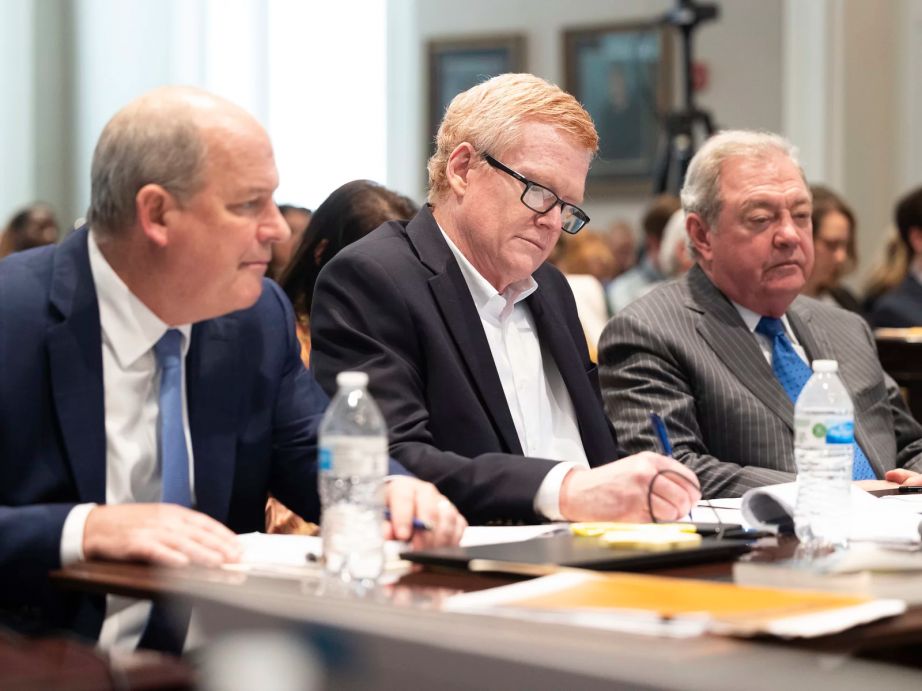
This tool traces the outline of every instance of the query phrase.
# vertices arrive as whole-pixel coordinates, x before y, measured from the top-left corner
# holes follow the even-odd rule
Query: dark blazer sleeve
[[[458,374],[459,391],[430,389],[429,372],[438,367],[462,368],[440,326],[442,317],[431,304],[425,280],[415,276],[411,279],[389,270],[372,253],[377,244],[364,242],[346,249],[324,268],[316,286],[311,315],[312,344],[311,367],[320,384],[329,392],[334,391],[337,372],[357,369],[369,373],[371,392],[389,424],[391,454],[417,477],[434,483],[457,506],[471,524],[492,521],[540,521],[533,507],[534,498],[544,477],[558,462],[498,452],[464,455],[440,449],[433,438],[432,425],[455,427],[454,435],[477,434],[483,414],[483,403],[467,397],[462,404],[460,387],[469,385],[462,374]],[[413,296],[412,290],[425,291],[427,296]],[[431,405],[437,405],[440,412],[433,417]],[[423,313],[430,323],[421,323]]]
[[[705,403],[697,398],[721,396],[719,381],[714,381],[709,389],[696,391],[676,353],[658,327],[672,328],[678,324],[679,316],[662,315],[655,321],[637,316],[635,312],[619,313],[608,324],[600,340],[600,375],[606,407],[615,425],[620,443],[631,453],[657,449],[657,441],[649,420],[649,411],[657,411],[666,422],[675,458],[693,470],[699,479],[705,497],[740,495],[750,488],[793,481],[794,473],[738,463],[729,458],[720,459],[709,453],[698,418]]]

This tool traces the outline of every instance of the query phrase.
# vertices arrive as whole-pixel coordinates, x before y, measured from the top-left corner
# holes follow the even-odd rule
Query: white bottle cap
[[[838,371],[838,363],[834,360],[812,360],[812,371],[818,373],[833,373]]]
[[[358,371],[342,371],[337,376],[336,381],[339,388],[363,388],[367,386],[368,382],[368,377],[367,373]]]

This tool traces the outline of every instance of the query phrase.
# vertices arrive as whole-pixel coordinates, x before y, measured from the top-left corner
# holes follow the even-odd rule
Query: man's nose
[[[271,208],[267,210],[267,214],[260,224],[260,240],[263,242],[282,242],[288,240],[291,235],[291,230],[278,208],[275,204],[271,204]]]

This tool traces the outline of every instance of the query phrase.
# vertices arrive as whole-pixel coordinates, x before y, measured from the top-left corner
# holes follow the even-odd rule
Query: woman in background
[[[841,197],[825,187],[812,186],[813,206],[812,221],[815,259],[813,271],[802,290],[804,294],[863,315],[860,303],[853,293],[841,283],[841,279],[855,268],[857,263],[854,213]]]
[[[57,242],[59,235],[59,227],[52,209],[44,203],[35,203],[17,212],[10,220],[0,238],[0,258],[16,252]]]
[[[288,267],[279,282],[293,304],[298,322],[298,335],[302,345],[302,358],[306,365],[309,361],[310,341],[309,316],[315,283],[321,269],[343,248],[368,234],[386,221],[411,219],[416,213],[419,207],[408,198],[370,180],[357,180],[345,184],[334,191],[313,213],[307,230]]]
[[[386,221],[411,219],[419,209],[411,200],[372,181],[356,180],[345,184],[334,191],[312,214],[308,227],[279,282],[294,306],[297,323],[297,332],[302,348],[301,355],[306,367],[309,363],[310,349],[310,335],[309,316],[315,283],[321,269],[343,248],[360,239]],[[288,533],[315,534],[318,527],[307,522],[270,496],[266,506],[266,530],[270,533]]]

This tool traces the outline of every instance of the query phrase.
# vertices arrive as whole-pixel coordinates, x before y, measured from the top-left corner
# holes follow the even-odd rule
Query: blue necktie
[[[159,402],[161,475],[162,479],[162,501],[191,507],[191,495],[189,473],[189,460],[183,423],[182,388],[181,333],[175,329],[169,329],[154,346],[155,355],[161,370]]]
[[[797,398],[812,374],[812,370],[801,358],[794,349],[792,344],[785,332],[782,321],[778,318],[762,317],[756,328],[756,332],[772,340],[772,370],[792,402],[796,403]],[[860,446],[854,441],[853,480],[875,479],[875,474]]]

